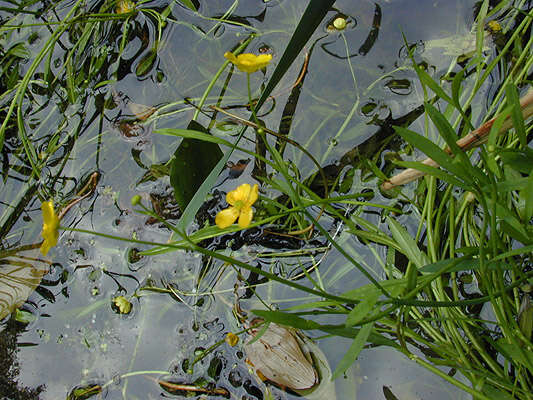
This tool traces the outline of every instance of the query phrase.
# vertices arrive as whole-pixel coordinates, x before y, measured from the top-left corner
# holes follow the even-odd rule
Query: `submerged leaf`
[[[175,153],[171,164],[170,181],[174,189],[174,196],[183,211],[187,206],[200,186],[208,176],[221,158],[223,154],[218,144],[202,140],[190,138],[183,138]],[[200,124],[192,120],[187,129],[201,132],[208,133]]]
[[[30,264],[18,262],[19,265],[12,265],[7,263],[5,258],[0,266],[0,321],[21,306],[40,283],[43,276],[47,270],[38,269]]]
[[[249,361],[254,367],[257,373],[263,376],[268,380],[282,387],[298,390],[310,389],[317,384],[319,378],[311,359],[305,355],[296,337],[296,331],[271,322],[260,337],[251,340],[245,346],[245,350]],[[261,329],[251,329],[252,335],[256,335]],[[261,319],[256,319],[252,321],[253,325],[261,322]]]

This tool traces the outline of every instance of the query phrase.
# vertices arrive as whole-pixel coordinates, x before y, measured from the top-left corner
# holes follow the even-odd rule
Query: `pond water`
[[[160,222],[133,210],[129,200],[136,194],[173,224],[181,217],[166,167],[181,139],[153,132],[161,128],[187,128],[206,89],[224,61],[223,54],[255,34],[245,51],[273,54],[272,66],[251,76],[251,87],[255,97],[272,72],[306,7],[307,1],[273,0],[201,1],[195,13],[179,2],[149,1],[138,5],[139,9],[155,10],[97,24],[86,38],[83,24],[74,24],[61,35],[50,57],[45,59],[32,77],[21,117],[42,167],[40,177],[33,177],[14,124],[8,127],[4,151],[0,222],[3,248],[17,250],[3,256],[4,267],[36,268],[44,272],[36,290],[20,293],[24,323],[6,315],[0,326],[3,399],[64,399],[77,388],[104,387],[94,398],[117,399],[181,398],[185,396],[159,384],[158,379],[189,385],[208,382],[214,387],[227,389],[233,399],[265,399],[265,385],[251,374],[240,345],[233,347],[223,344],[188,371],[194,357],[240,327],[231,310],[237,293],[242,309],[264,308],[262,302],[284,308],[312,299],[302,292],[284,287],[243,271],[241,277],[225,263],[192,252],[178,251],[143,258],[135,254],[145,247],[73,231],[60,231],[59,244],[44,258],[32,244],[40,242],[41,202],[52,197],[56,204],[68,204],[96,171],[99,175],[95,192],[70,209],[61,222],[62,226],[163,243],[169,239],[170,232]],[[278,86],[260,117],[267,127],[278,131],[288,103],[294,103],[289,136],[310,151],[325,169],[336,170],[353,148],[381,132],[386,120],[400,119],[421,105],[424,98],[404,45],[403,34],[438,77],[444,73],[458,55],[472,47],[475,0],[391,0],[337,1]],[[255,229],[212,239],[208,246],[277,274],[295,277],[304,266],[320,265],[316,278],[333,294],[364,285],[369,282],[334,249],[327,247],[319,237],[304,247],[295,239],[277,237],[261,241],[253,240],[259,231]],[[337,399],[382,399],[389,389],[399,399],[459,399],[467,396],[389,348],[364,349],[355,364],[334,383]],[[19,6],[28,12],[17,12],[14,2],[2,2],[1,23],[14,25],[60,21],[75,6],[75,1],[39,2]],[[325,216],[323,222],[338,243],[377,277],[382,275],[381,260],[387,258],[382,246],[365,244],[348,234],[338,222]],[[215,213],[221,209],[225,193],[242,183],[254,183],[252,159],[241,176],[225,168],[189,233],[213,221]],[[18,43],[25,45],[17,66],[20,75],[30,68],[30,61],[44,48],[55,25],[37,25],[1,36],[4,50]],[[219,93],[225,91],[222,106],[237,115],[248,119],[246,74],[235,71],[223,88],[224,74],[206,100],[206,105],[217,105]],[[370,201],[383,204],[391,203],[376,190],[378,181],[368,168],[351,169],[355,176],[348,191],[371,193]],[[310,332],[334,369],[350,345],[352,340],[326,337]],[[292,162],[302,179],[314,172],[314,165],[298,148],[287,146],[283,157]],[[210,128],[212,133],[232,140],[239,128],[229,117],[219,113],[218,123]],[[111,300],[119,294],[131,300],[133,307],[128,315],[119,313]],[[341,12],[349,23],[343,32],[327,30],[328,23]],[[306,70],[298,100],[288,98],[304,63]],[[89,40],[85,51],[66,59],[66,52],[80,40]],[[95,14],[105,2],[85,1],[81,11]],[[379,144],[367,158],[385,163]],[[14,93],[4,86],[3,116]],[[237,150],[230,158],[234,165],[250,156]],[[269,386],[275,399],[294,397]],[[379,224],[380,214],[364,213],[360,216]],[[200,114],[197,121],[207,127],[211,121],[210,115]],[[410,129],[423,131],[423,123],[415,117]],[[194,393],[195,398],[223,398],[223,395]],[[170,12],[164,24],[155,17],[166,9]],[[402,220],[409,230],[417,230],[406,218]],[[481,104],[474,107],[473,116],[485,105]],[[263,196],[276,197],[272,189]],[[339,322],[331,317],[321,323]],[[253,292],[243,286],[253,284]]]

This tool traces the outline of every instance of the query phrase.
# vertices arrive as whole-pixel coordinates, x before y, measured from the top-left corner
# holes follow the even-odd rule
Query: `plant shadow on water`
[[[530,31],[531,10],[518,1],[488,2],[469,1],[425,2],[410,0],[365,2],[327,1],[185,1],[81,1],[8,3],[0,8],[2,201],[0,205],[0,396],[16,399],[125,399],[180,398],[288,399],[293,398],[442,399],[491,398],[511,389],[509,383],[494,386],[495,375],[510,376],[492,351],[515,355],[502,341],[491,303],[478,303],[480,276],[455,264],[444,272],[452,284],[424,280],[439,266],[436,252],[453,253],[456,245],[433,237],[463,235],[460,247],[475,247],[484,216],[466,201],[453,206],[471,217],[462,228],[423,228],[432,192],[438,218],[446,213],[438,203],[467,197],[463,185],[452,191],[451,178],[439,175],[449,187],[428,178],[396,192],[380,190],[380,184],[394,173],[403,160],[414,160],[408,129],[419,132],[438,145],[450,144],[442,133],[427,124],[435,105],[448,119],[464,117],[458,129],[468,131],[471,122],[476,128],[501,100],[508,66],[489,71],[494,83],[482,79],[482,55],[489,64],[503,49],[508,38],[497,28],[475,28],[479,13],[510,21],[505,34]],[[254,313],[269,321],[294,326],[316,341],[298,339],[314,365],[324,352],[319,389],[297,392],[260,379],[246,359],[246,315],[250,321]],[[41,203],[51,198],[62,212],[59,244],[46,256],[40,255]],[[478,344],[466,324],[452,332],[469,340],[444,346],[450,332],[440,330],[450,319],[464,317],[483,322],[485,337]],[[225,52],[273,55],[265,68],[246,74],[224,59]],[[227,206],[245,214],[253,205],[254,216],[248,229],[216,227],[215,215]],[[436,314],[429,304],[408,308],[415,301],[473,300],[467,314]],[[294,35],[306,45],[290,59],[285,48],[311,8],[324,9],[314,28]],[[457,110],[423,78],[427,75],[456,91],[465,109]],[[225,195],[243,183],[259,183],[259,199],[239,198],[233,203]],[[512,63],[517,86],[532,72],[515,46]],[[524,149],[502,158],[514,166],[531,155]],[[516,225],[507,231],[521,245],[533,245]],[[525,382],[531,382],[531,359],[518,357]],[[529,169],[519,166],[511,171],[523,190]],[[532,262],[524,257],[523,285],[513,287],[524,291]],[[406,301],[390,311],[385,292]],[[530,303],[513,300],[523,316],[533,313]],[[225,342],[228,332],[239,333],[240,342],[235,347]],[[527,318],[521,318],[522,343],[527,343]],[[531,218],[533,207],[524,199],[523,214]],[[492,374],[479,379],[475,369],[489,369]],[[471,89],[482,101],[465,100]],[[530,398],[519,386],[520,399]],[[372,282],[384,283],[381,292]],[[455,365],[454,354],[464,356]]]

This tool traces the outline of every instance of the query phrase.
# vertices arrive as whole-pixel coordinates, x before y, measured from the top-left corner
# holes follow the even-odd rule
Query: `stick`
[[[479,146],[487,141],[492,126],[497,117],[495,117],[486,122],[478,128],[456,142],[459,147],[463,150],[467,150]],[[382,190],[389,190],[397,186],[406,184],[425,175],[425,173],[413,168],[409,168],[392,177],[381,185]],[[520,104],[524,121],[533,115],[533,90],[529,90],[527,94],[520,99]],[[506,131],[512,127],[512,120],[508,117],[504,122],[499,130],[498,135]],[[421,162],[426,165],[438,168],[439,164],[430,158],[427,158]],[[448,147],[444,150],[449,154],[453,156],[451,151]]]

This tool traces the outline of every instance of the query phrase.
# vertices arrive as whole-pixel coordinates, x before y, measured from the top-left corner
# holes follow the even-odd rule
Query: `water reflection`
[[[234,2],[228,1],[191,2],[201,12],[197,15],[179,2],[154,1],[138,6],[168,13],[164,24],[147,12],[99,25],[85,50],[73,48],[71,43],[83,36],[86,25],[78,24],[63,38],[48,67],[38,71],[32,79],[31,94],[24,108],[28,131],[37,145],[38,155],[52,145],[56,149],[50,158],[42,161],[41,177],[34,177],[15,123],[8,126],[1,156],[4,180],[0,235],[6,248],[22,237],[29,242],[39,237],[38,199],[50,196],[68,203],[90,171],[103,171],[96,195],[73,209],[66,223],[70,226],[165,242],[171,233],[157,218],[135,214],[128,200],[139,192],[157,215],[174,222],[182,215],[169,183],[168,163],[180,143],[174,138],[151,135],[153,128],[186,128],[205,89],[223,61],[222,55],[252,32],[259,34],[248,49],[271,53],[278,58],[307,2],[271,1],[242,1],[234,11],[220,20]],[[189,393],[226,396],[224,390],[239,398],[265,399],[265,386],[248,372],[241,349],[222,347],[191,368],[195,355],[239,328],[231,310],[235,294],[248,308],[263,307],[257,299],[290,306],[306,299],[289,289],[275,287],[257,274],[240,271],[213,260],[185,252],[138,258],[143,248],[73,233],[64,233],[61,249],[54,249],[54,266],[39,285],[38,279],[28,287],[37,287],[36,319],[29,327],[10,319],[1,326],[0,390],[12,397],[52,400],[103,389],[107,400],[135,395],[139,398]],[[472,1],[441,4],[437,10],[428,2],[409,1],[368,3],[340,1],[330,15],[347,19],[346,30],[331,32],[317,32],[286,80],[282,81],[260,116],[266,126],[279,127],[279,132],[299,142],[313,154],[325,156],[322,165],[327,182],[316,174],[316,167],[281,139],[275,147],[291,161],[291,168],[319,195],[324,193],[324,184],[340,193],[357,192],[363,200],[386,201],[375,188],[371,166],[388,175],[401,144],[392,127],[414,125],[422,112],[422,96],[412,71],[403,69],[409,62],[403,49],[402,31],[414,44],[455,29],[456,20],[468,22]],[[203,242],[207,248],[230,252],[264,270],[299,281],[319,270],[329,289],[339,291],[364,284],[361,278],[341,276],[341,256],[319,238],[310,243],[284,235],[280,227],[254,228]],[[442,381],[413,380],[420,372],[379,349],[368,350],[337,384],[345,399],[356,393],[363,398],[382,398],[385,391],[401,398],[421,394],[441,399],[452,398]],[[238,177],[270,177],[266,165],[251,173],[248,154],[237,152],[189,230],[212,224],[219,204]],[[351,253],[373,266],[380,249],[342,234],[343,227],[331,216],[323,216],[323,223]],[[226,86],[217,86],[218,93],[225,93],[226,106],[247,115],[246,79],[228,76]],[[332,366],[337,364],[350,344],[320,340]],[[133,311],[127,316],[114,312],[112,299],[121,294],[133,302]],[[16,56],[11,64],[13,78],[1,86],[10,89],[21,79],[25,60]],[[450,58],[442,55],[426,60],[433,71],[438,71]],[[27,42],[33,52],[51,33],[39,29],[38,39]],[[234,120],[219,123],[217,129],[231,138]],[[208,112],[201,121],[206,128],[218,122]],[[266,78],[258,73],[251,81],[259,89]],[[97,12],[102,2],[91,2],[88,11]],[[382,215],[367,213],[363,217],[378,222]],[[346,129],[339,138],[334,135],[346,120]],[[2,273],[10,276],[12,267],[1,266]],[[73,71],[68,75],[64,72],[71,58]],[[427,56],[421,45],[416,56]],[[277,398],[292,397],[276,390]],[[346,60],[353,62],[354,76]]]

